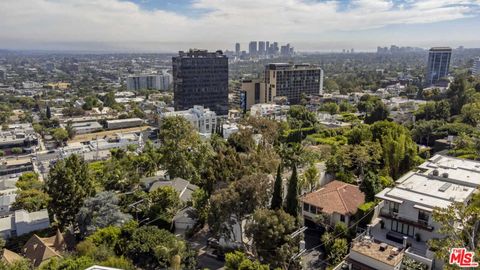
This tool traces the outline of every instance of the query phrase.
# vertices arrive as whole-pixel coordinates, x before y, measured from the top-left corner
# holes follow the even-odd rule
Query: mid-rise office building
[[[249,52],[250,56],[253,56],[257,55],[257,42],[255,41],[251,41],[249,44]]]
[[[127,79],[127,90],[138,90],[142,89],[157,90],[167,90],[169,87],[171,82],[170,75],[166,74],[159,75],[157,74],[152,74],[150,75],[141,75],[129,76]]]
[[[323,89],[323,70],[317,66],[309,64],[296,64],[276,63],[274,64],[268,64],[265,69],[265,88],[264,98],[267,103],[273,102],[275,97],[286,97],[291,104],[299,103],[303,95],[317,95],[321,93]]]
[[[221,51],[211,52],[204,50],[191,50],[188,52],[179,52],[178,56],[172,58],[173,71],[174,101],[175,110],[188,110],[196,105],[200,105],[210,109],[218,115],[228,115],[228,59]]]
[[[472,74],[475,76],[480,76],[480,57],[479,57],[475,59],[472,70]]]
[[[448,47],[434,47],[429,50],[426,78],[425,84],[428,86],[434,85],[442,79],[448,76],[452,49]]]

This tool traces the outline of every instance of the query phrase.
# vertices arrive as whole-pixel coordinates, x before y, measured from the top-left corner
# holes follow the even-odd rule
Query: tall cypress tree
[[[277,171],[276,180],[275,179],[273,194],[271,204],[271,209],[276,210],[281,208],[282,207],[283,199],[283,190],[282,171],[283,171],[282,164],[279,164]]]
[[[292,170],[292,174],[289,182],[286,199],[286,207],[285,211],[291,215],[295,217],[297,217],[298,213],[298,178],[296,164],[294,164]]]
[[[49,106],[47,104],[46,111],[46,115],[47,119],[50,119],[52,115],[51,114],[51,110]]]

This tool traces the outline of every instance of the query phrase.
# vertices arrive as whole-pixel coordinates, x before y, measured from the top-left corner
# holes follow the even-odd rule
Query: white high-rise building
[[[142,89],[159,90],[168,90],[171,83],[171,77],[169,74],[165,74],[159,75],[155,74],[147,75],[141,75],[129,76],[127,79],[127,90],[138,90]]]

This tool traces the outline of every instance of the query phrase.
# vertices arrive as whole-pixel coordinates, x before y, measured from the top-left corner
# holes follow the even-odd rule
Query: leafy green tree
[[[102,266],[115,268],[125,270],[135,270],[136,268],[131,261],[123,257],[111,256],[105,260],[98,263],[98,265]]]
[[[61,128],[57,128],[52,131],[52,136],[57,143],[62,144],[69,138],[68,133],[65,129]]]
[[[357,107],[360,112],[363,112],[368,114],[372,112],[377,102],[380,101],[379,97],[367,94],[361,97]]]
[[[450,116],[450,110],[451,112],[450,103],[446,100],[442,100],[438,102],[436,102],[435,107],[435,115],[436,119],[443,120],[447,120]]]
[[[4,270],[28,270],[33,269],[33,265],[32,264],[29,260],[26,259],[23,259],[15,261],[11,264],[7,264],[2,260],[0,263],[0,269]]]
[[[480,125],[480,102],[475,102],[477,103],[469,103],[464,105],[461,110],[462,120],[464,123],[477,127],[479,123]]]
[[[231,146],[238,152],[246,153],[251,152],[254,148],[255,150],[255,142],[253,138],[253,130],[246,128],[244,129],[240,129],[240,131],[233,134],[228,138],[228,142],[230,146]]]
[[[46,209],[49,203],[50,198],[47,194],[40,190],[36,189],[29,189],[27,190],[22,190],[18,191],[15,201],[12,205],[12,209],[23,209],[29,212],[33,212],[43,210],[41,209]]]
[[[209,208],[209,197],[206,191],[200,188],[197,188],[192,194],[192,204],[193,208],[197,211],[199,219],[199,222],[203,224],[207,220],[208,216]]]
[[[159,139],[161,144],[159,150],[161,157],[161,161],[171,178],[180,177],[194,182],[199,183],[201,179],[201,175],[204,170],[208,160],[214,154],[208,145],[201,141],[199,135],[193,129],[189,122],[184,117],[167,117],[162,120],[160,127]]]
[[[376,122],[371,126],[373,138],[373,140],[379,142],[383,149],[383,163],[390,176],[396,179],[405,172],[409,170],[419,162],[417,154],[417,145],[413,141],[409,132],[405,127],[396,123],[384,121]]]
[[[80,209],[76,217],[78,227],[82,236],[87,236],[94,232],[100,228],[104,228],[110,226],[120,226],[132,218],[130,215],[122,213],[118,205],[119,201],[118,197],[111,191],[103,192],[97,194],[93,197],[85,199],[83,205]]]
[[[271,203],[271,209],[276,210],[281,208],[283,203],[283,182],[282,175],[283,169],[281,163],[278,167],[276,176],[274,184],[273,193]]]
[[[334,102],[330,102],[323,104],[320,109],[321,111],[325,111],[329,113],[330,115],[334,115],[338,113],[340,109],[338,105]]]
[[[286,213],[282,210],[257,209],[253,215],[252,221],[247,228],[247,234],[253,241],[253,245],[257,255],[261,258],[261,262],[268,264],[273,267],[279,267],[285,270],[291,258],[298,250],[298,239],[291,239],[290,234],[296,231],[295,218]]]
[[[173,218],[179,209],[181,205],[179,195],[173,187],[168,186],[164,186],[154,190],[149,193],[148,196],[149,209],[147,215],[149,216],[151,223],[155,220],[160,220],[168,224],[172,223]]]
[[[170,265],[173,258],[178,255],[183,260],[187,248],[185,243],[166,230],[159,229],[153,226],[143,226],[133,230],[131,237],[129,237],[125,247],[127,256],[133,260],[138,266],[148,269],[167,267]]]
[[[95,265],[95,263],[93,259],[89,257],[83,256],[79,257],[75,257],[71,256],[73,257],[68,257],[64,259],[60,259],[54,258],[54,260],[41,267],[42,270],[61,270],[65,269],[78,270],[85,269],[91,266]]]
[[[253,261],[248,258],[243,252],[237,251],[233,251],[235,252],[227,253],[225,256],[225,269],[228,270],[268,270],[270,269],[269,265],[259,263],[258,261]]]
[[[26,172],[21,175],[16,183],[16,187],[19,189],[23,190],[34,189],[42,189],[43,187],[43,183],[37,179],[39,179],[39,178],[38,174],[34,172]]]
[[[450,86],[450,87],[447,92],[447,96],[449,103],[450,101],[451,113],[452,115],[456,115],[460,113],[463,106],[466,103],[467,99],[466,91],[467,89],[467,83],[466,79],[462,76],[457,76],[454,81]]]
[[[315,113],[308,111],[306,107],[301,105],[292,105],[287,113],[287,117],[288,123],[289,123],[291,128],[295,129],[309,127],[313,127],[317,122]],[[338,107],[337,105],[337,109],[338,111]]]
[[[435,251],[436,257],[445,261],[445,269],[457,269],[453,266],[448,264],[449,255],[452,248],[461,248],[463,247],[471,251],[475,252],[475,258],[480,254],[480,241],[478,233],[480,226],[480,209],[477,203],[474,203],[467,205],[461,202],[453,202],[448,208],[435,208],[432,215],[433,220],[440,225],[438,231],[439,234],[446,237],[434,238],[429,241],[429,246]]]
[[[307,185],[308,185],[308,189],[310,192],[314,190],[317,187],[319,178],[319,172],[317,168],[314,164],[311,164],[305,171],[303,176]]]
[[[361,183],[360,186],[360,190],[365,193],[366,201],[373,201],[375,198],[375,194],[376,194],[382,190],[382,186],[378,177],[377,174],[371,171],[368,171],[365,177]]]
[[[346,239],[342,238],[338,238],[334,240],[329,253],[328,258],[332,265],[337,265],[341,262],[342,262],[348,253],[348,243]]]
[[[212,195],[210,201],[210,210],[208,220],[209,228],[216,234],[221,235],[229,239],[243,239],[243,230],[240,225],[239,235],[235,234],[234,227],[255,211],[255,209],[268,207],[271,194],[271,181],[269,176],[265,174],[253,174],[255,175],[245,176],[238,180],[232,183],[226,188],[219,190]]]
[[[428,145],[426,146],[431,146],[432,142],[431,137],[434,136],[435,131],[444,123],[442,122],[437,120],[433,120],[429,121],[419,120],[421,121],[416,122],[412,130],[411,131],[413,139],[418,143]]]
[[[374,107],[370,114],[367,115],[365,119],[365,123],[370,124],[371,124],[378,121],[382,121],[387,119],[389,115],[389,111],[385,104],[381,101],[380,100],[376,102]]]
[[[372,133],[369,126],[367,125],[362,125],[364,124],[353,127],[351,130],[348,131],[346,136],[348,139],[348,144],[359,144],[365,141],[369,141],[372,140]]]
[[[288,188],[287,192],[286,199],[285,211],[294,217],[297,217],[298,213],[298,209],[299,205],[298,200],[298,178],[296,165],[294,165],[292,170],[292,174],[288,184]]]
[[[57,161],[57,162],[50,171],[45,184],[45,191],[50,196],[51,200],[49,204],[49,211],[55,218],[59,225],[63,229],[74,224],[76,216],[83,203],[84,199],[93,195],[95,191],[88,171],[88,167],[84,160],[78,156],[74,154],[65,159]]]

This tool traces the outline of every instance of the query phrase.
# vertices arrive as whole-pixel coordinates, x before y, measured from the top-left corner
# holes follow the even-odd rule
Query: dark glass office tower
[[[425,85],[428,86],[434,85],[442,78],[447,77],[449,70],[449,66],[451,57],[452,49],[448,47],[432,47],[429,51],[427,70]]]
[[[196,105],[201,105],[214,111],[219,115],[228,115],[228,59],[221,51],[209,52],[206,50],[191,50],[187,52],[180,51],[178,56],[172,58],[173,72],[174,100],[175,110],[186,110]]]

